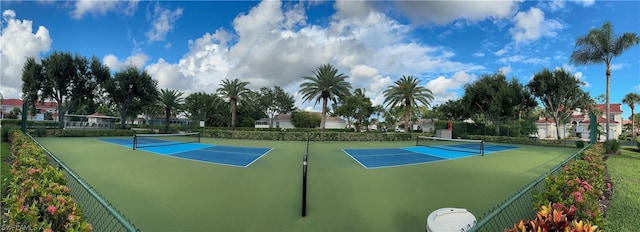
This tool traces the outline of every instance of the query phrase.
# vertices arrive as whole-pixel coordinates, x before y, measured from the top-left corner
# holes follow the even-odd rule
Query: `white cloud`
[[[474,81],[478,78],[475,75],[466,73],[466,72],[460,71],[455,73],[449,78],[444,76],[440,76],[430,81],[426,84],[426,88],[432,91],[434,97],[434,101],[430,104],[433,106],[451,100],[459,98],[456,92],[458,90],[466,84]]]
[[[623,68],[629,64],[623,63],[619,63],[621,64],[611,64],[610,67],[611,70],[618,70]]]
[[[592,6],[595,2],[595,0],[550,0],[552,1],[548,1],[548,6],[551,11],[556,11],[565,7],[566,5],[566,3],[570,2],[581,5],[584,7]]]
[[[36,32],[33,33],[32,21],[16,19],[16,13],[12,10],[6,10],[2,12],[2,19],[1,24],[3,27],[0,37],[0,90],[5,98],[17,98],[22,91],[22,69],[27,57],[33,57],[37,60],[40,60],[40,55],[45,52],[50,51],[52,40],[47,29],[43,26],[39,26]]]
[[[585,75],[584,77],[582,72],[576,72],[575,74],[574,72],[574,77],[578,80],[583,82],[583,83],[582,87],[587,88],[591,87],[590,82],[589,84],[586,80],[585,81],[586,77]]]
[[[508,75],[509,74],[511,70],[511,66],[509,65],[510,66],[505,66],[498,69],[500,70],[497,70],[505,75]]]
[[[477,57],[484,57],[485,55],[485,53],[479,52],[475,52],[477,53],[473,53],[472,56]]]
[[[107,12],[112,11],[121,10],[124,14],[129,15],[133,15],[133,14],[137,8],[137,4],[140,0],[124,1],[106,1],[84,0],[80,0],[75,2],[73,11],[71,13],[72,17],[76,19],[81,19],[84,15],[89,14],[93,14],[102,16],[107,14]]]
[[[138,68],[142,68],[145,65],[149,58],[146,54],[140,53],[136,53],[132,55],[123,60],[118,59],[115,55],[111,54],[105,55],[104,59],[103,57],[103,62],[110,70],[114,71],[118,71],[124,67],[128,65],[132,65]]]
[[[251,82],[250,88],[278,85],[296,97],[296,105],[303,109],[309,106],[317,110],[320,106],[314,106],[312,102],[303,104],[297,92],[303,76],[313,75],[312,71],[320,65],[330,63],[342,73],[350,77],[348,80],[354,88],[366,88],[366,93],[376,105],[382,103],[382,91],[400,76],[405,75],[424,76],[425,73],[465,73],[486,69],[480,65],[451,61],[455,54],[447,48],[412,42],[410,30],[410,26],[404,25],[373,9],[369,2],[358,1],[335,2],[336,13],[326,27],[307,23],[302,8],[296,5],[282,7],[281,2],[263,1],[245,13],[238,15],[233,22],[233,30],[217,29],[214,34],[206,33],[200,38],[189,41],[189,50],[176,65],[163,64],[168,70],[172,70],[176,76],[163,78],[169,80],[184,80],[179,83],[165,82],[164,87],[185,89],[191,84],[194,91],[212,92],[219,87],[219,83],[226,78]],[[177,71],[183,75],[177,77]]]
[[[634,86],[633,89],[637,91],[640,91],[640,85],[636,85],[638,86]]]
[[[501,56],[510,51],[510,47],[505,47],[495,52],[494,55],[499,56]]]
[[[165,62],[161,57],[157,62],[151,65],[147,66],[145,70],[155,79],[158,81],[158,88],[161,89],[169,88],[170,89],[177,89],[188,94],[192,93],[190,91],[198,88],[193,88],[198,84],[195,81],[195,77],[191,76],[187,76],[183,74],[177,64],[172,64]]]
[[[167,34],[172,31],[177,20],[182,16],[183,10],[182,8],[178,8],[174,11],[169,10],[164,8],[158,3],[155,4],[153,14],[149,14],[148,19],[151,20],[151,28],[145,35],[149,41],[160,41],[164,40]]]
[[[415,23],[432,23],[442,25],[449,23],[455,20],[460,19],[471,21],[479,21],[487,19],[500,19],[509,17],[513,15],[517,9],[518,5],[518,1],[400,1],[394,1],[400,12],[406,14]]]
[[[512,37],[517,44],[530,41],[534,41],[542,37],[554,37],[557,35],[557,31],[565,27],[558,21],[550,19],[545,20],[543,12],[539,8],[532,7],[529,11],[517,13],[513,19],[515,26],[509,30],[512,35]]]

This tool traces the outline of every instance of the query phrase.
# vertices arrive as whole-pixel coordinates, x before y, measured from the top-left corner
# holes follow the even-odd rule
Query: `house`
[[[589,126],[591,121],[588,113],[584,113],[579,109],[575,109],[572,114],[569,123],[563,125],[559,125],[560,133],[560,138],[574,137],[584,140],[589,140],[590,132],[591,128]],[[617,139],[622,132],[622,115],[621,104],[610,104],[610,119],[609,123],[610,127],[609,139]],[[544,139],[557,139],[558,137],[556,132],[556,128],[554,120],[550,118],[541,118],[534,123],[538,129],[538,137]],[[594,107],[603,114],[597,116],[597,123],[602,130],[606,130],[606,120],[605,116],[606,108],[606,104],[598,104]],[[606,133],[603,132],[600,136],[599,140],[605,140]]]
[[[281,114],[274,117],[271,121],[272,125],[271,128],[291,129],[295,128],[291,121],[291,114]],[[325,127],[327,129],[343,129],[346,125],[346,120],[336,117],[326,116]],[[263,118],[255,121],[255,128],[269,128],[269,119]]]
[[[44,120],[44,113],[51,113],[54,120],[57,121],[58,119],[58,111],[57,113],[58,104],[55,102],[36,102],[35,109],[36,107],[37,112],[36,116],[28,115],[29,120]],[[23,106],[23,101],[20,99],[1,99],[0,108],[0,118],[5,118],[5,115],[9,114],[14,108],[19,108],[21,111]]]

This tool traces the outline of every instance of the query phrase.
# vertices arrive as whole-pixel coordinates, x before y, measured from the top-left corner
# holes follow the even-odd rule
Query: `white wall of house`
[[[325,129],[344,129],[346,124],[344,121],[339,121],[327,120],[325,123]]]

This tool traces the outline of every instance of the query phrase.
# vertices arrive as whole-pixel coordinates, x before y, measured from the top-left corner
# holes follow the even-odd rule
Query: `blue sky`
[[[319,105],[303,103],[297,94],[302,78],[321,64],[330,63],[347,75],[354,88],[364,88],[376,105],[383,102],[382,91],[403,75],[415,75],[435,94],[433,105],[462,96],[464,85],[473,82],[481,75],[500,71],[527,84],[533,74],[545,68],[566,68],[587,84],[583,87],[594,97],[605,93],[605,65],[574,66],[570,64],[569,57],[574,48],[576,38],[610,20],[616,33],[632,32],[640,34],[640,1],[499,1],[301,1],[59,1],[1,1],[0,8],[2,14],[0,42],[1,62],[0,91],[5,98],[19,97],[21,90],[21,69],[27,57],[43,57],[54,51],[68,51],[89,57],[96,56],[116,72],[125,65],[135,65],[144,69],[156,79],[160,88],[170,88],[190,93],[200,91],[213,93],[224,78],[248,81],[253,89],[278,85],[295,96],[297,106],[304,109],[319,109]],[[640,91],[640,46],[634,46],[612,62],[611,103],[620,103],[625,94]],[[624,119],[630,115],[629,106],[623,106]]]

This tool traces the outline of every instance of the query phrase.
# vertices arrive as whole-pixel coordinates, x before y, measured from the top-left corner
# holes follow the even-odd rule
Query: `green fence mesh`
[[[49,162],[52,166],[57,167],[64,172],[67,186],[71,189],[71,193],[75,200],[80,205],[83,216],[92,226],[94,231],[139,231],[129,220],[120,213],[94,189],[76,174],[54,155],[49,151],[30,135],[27,134],[34,142],[44,149],[47,154]]]
[[[491,210],[481,217],[477,224],[468,231],[474,232],[488,232],[503,231],[508,228],[513,228],[514,224],[522,220],[529,220],[534,218],[537,212],[535,202],[534,195],[545,190],[545,181],[546,177],[556,174],[564,166],[571,161],[577,159],[579,153],[591,146],[586,146],[540,177],[535,180],[508,199]]]

